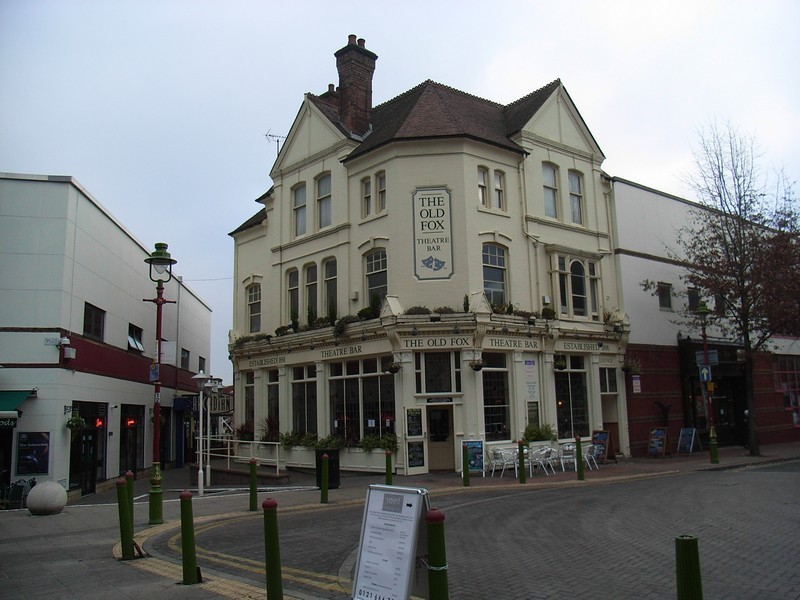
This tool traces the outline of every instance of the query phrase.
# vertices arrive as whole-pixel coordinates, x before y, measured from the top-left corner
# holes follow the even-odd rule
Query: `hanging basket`
[[[69,419],[66,423],[66,427],[73,432],[79,431],[83,429],[86,425],[86,421],[77,413],[73,413]]]

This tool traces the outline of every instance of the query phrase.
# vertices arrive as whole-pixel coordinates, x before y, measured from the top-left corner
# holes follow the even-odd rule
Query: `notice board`
[[[659,428],[651,428],[648,444],[648,456],[653,457],[662,457],[666,454],[670,454],[668,447],[668,435],[667,430],[664,426]]]
[[[357,557],[352,600],[406,600],[413,594],[427,595],[427,570],[421,558],[427,554],[426,526],[424,518],[430,507],[426,489],[373,484],[368,487]]]
[[[616,463],[616,453],[613,442],[609,432],[604,430],[594,430],[592,433],[592,443],[595,447],[594,457],[596,461],[604,463],[607,462],[608,456],[611,455]]]
[[[469,469],[470,472],[484,472],[484,445],[483,440],[462,440],[462,447],[467,447],[467,457]]]
[[[677,449],[677,453],[680,454],[685,453],[690,454],[695,450],[702,450],[702,448],[696,428],[682,428],[680,431]]]

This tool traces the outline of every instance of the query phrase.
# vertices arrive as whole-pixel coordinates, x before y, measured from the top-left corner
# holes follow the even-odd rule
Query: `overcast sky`
[[[333,53],[346,44],[349,33],[366,39],[366,47],[379,56],[373,83],[373,103],[382,103],[428,79],[504,104],[515,100],[560,77],[607,158],[605,172],[684,197],[690,197],[682,181],[693,169],[692,149],[699,129],[714,119],[728,121],[758,141],[764,171],[783,167],[791,179],[800,179],[800,4],[796,0],[720,1],[536,1],[484,0],[383,2],[196,0],[0,0],[0,172],[72,175],[147,247],[167,241],[179,274],[213,309],[210,372],[232,383],[226,344],[232,316],[233,241],[227,234],[260,209],[254,200],[272,185],[268,173],[276,157],[276,145],[264,134],[286,135],[306,92],[321,93],[338,80]]]

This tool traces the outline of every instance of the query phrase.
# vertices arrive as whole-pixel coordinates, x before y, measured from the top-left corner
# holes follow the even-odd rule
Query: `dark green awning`
[[[35,394],[35,390],[21,390],[23,391],[14,390],[12,391],[0,391],[0,413],[5,412],[16,411],[21,404],[30,396]]]

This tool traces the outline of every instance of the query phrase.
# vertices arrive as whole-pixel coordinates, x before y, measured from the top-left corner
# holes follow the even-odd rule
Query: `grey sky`
[[[607,157],[604,168],[608,173],[689,198],[681,179],[693,169],[691,150],[698,129],[713,119],[728,120],[759,142],[764,170],[784,167],[791,180],[800,177],[800,35],[800,5],[792,0],[647,2],[639,0],[550,2],[528,1],[419,1],[359,3],[178,0],[56,0],[0,0],[0,172],[72,175],[143,243],[167,242],[178,263],[176,270],[213,309],[211,371],[231,383],[226,344],[232,316],[232,240],[226,235],[260,208],[253,200],[272,185],[268,174],[276,155],[275,143],[263,137],[268,131],[285,136],[306,92],[323,93],[337,78],[333,53],[346,44],[348,34],[357,34],[379,57],[373,85],[373,102],[381,103],[428,79],[501,103],[511,102],[560,77]]]

